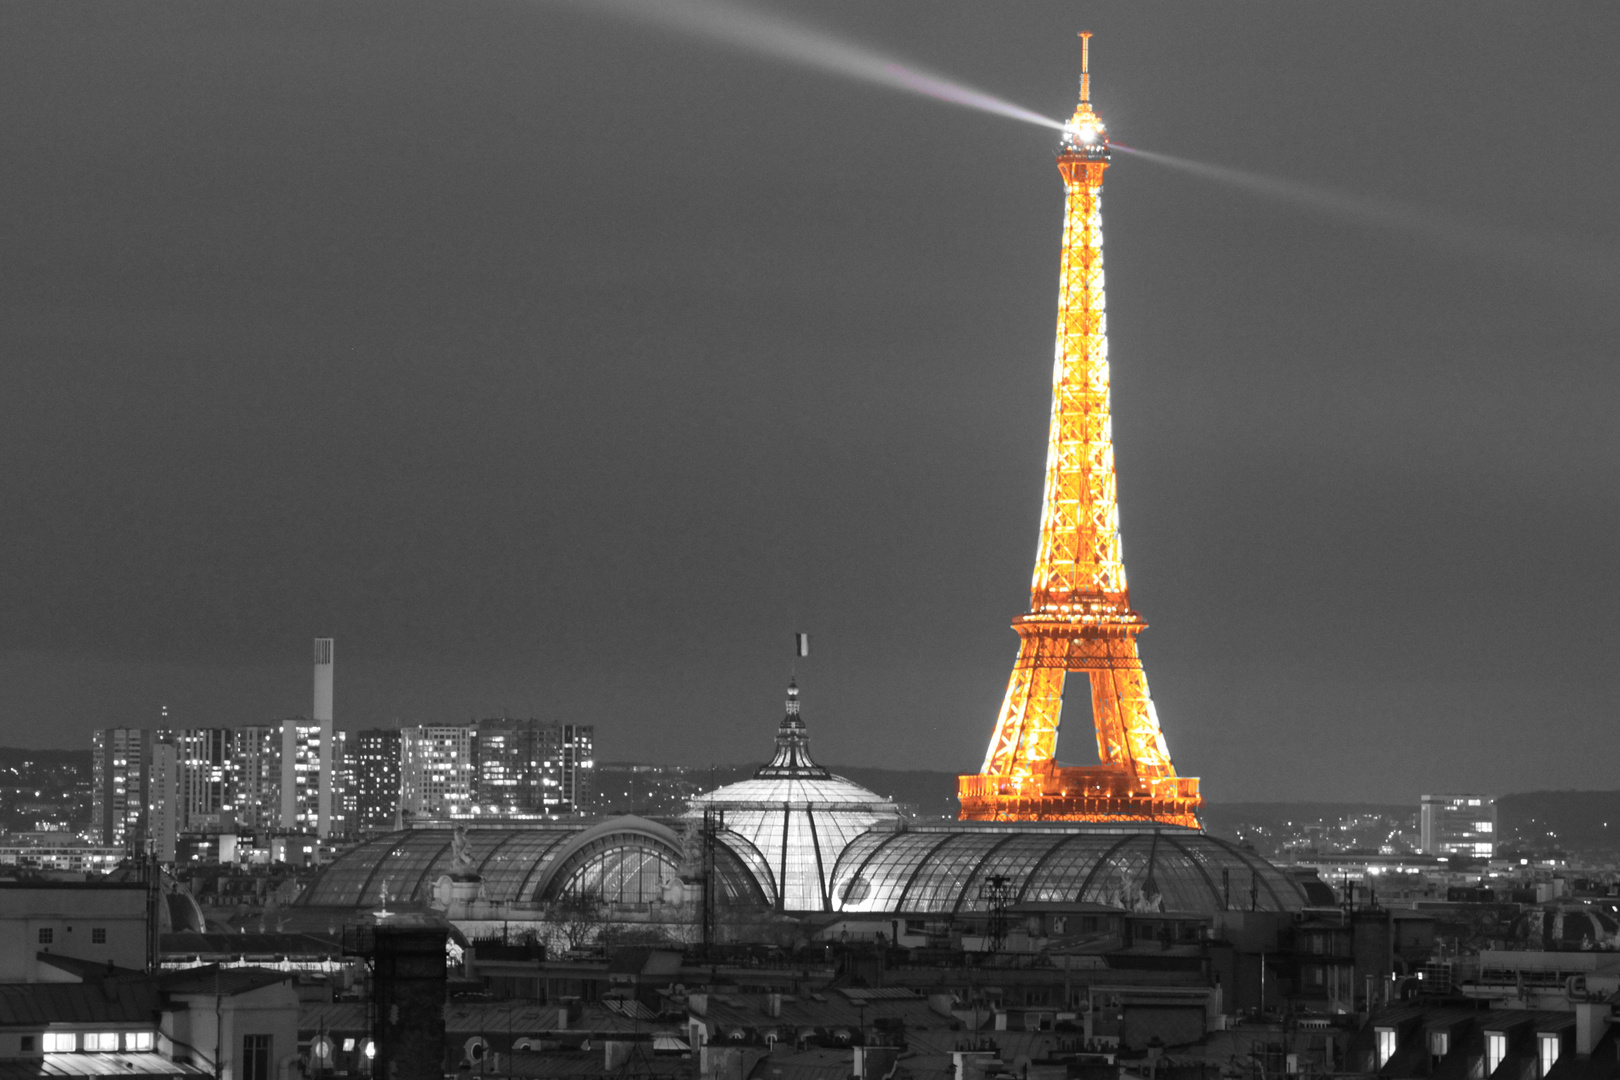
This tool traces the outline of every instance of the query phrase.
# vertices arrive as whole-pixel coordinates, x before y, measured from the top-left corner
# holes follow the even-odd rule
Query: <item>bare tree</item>
[[[606,921],[602,905],[594,896],[578,894],[570,894],[559,898],[547,906],[544,919],[548,933],[548,945],[553,948],[577,949],[593,942],[599,937]]]

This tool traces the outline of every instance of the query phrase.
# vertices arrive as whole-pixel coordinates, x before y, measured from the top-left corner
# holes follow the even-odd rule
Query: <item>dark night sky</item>
[[[601,757],[704,763],[763,757],[775,727],[795,628],[815,636],[801,679],[818,757],[892,767],[977,769],[1017,645],[1007,621],[1027,606],[1045,447],[1062,202],[1050,131],[763,58],[587,7],[547,3],[88,4],[43,0],[0,11],[0,277],[5,530],[0,565],[0,743],[82,747],[102,724],[242,724],[308,710],[310,637],[336,636],[340,725],[528,714],[596,723]],[[1620,9],[1608,4],[886,4],[810,4],[772,9],[1058,118],[1072,110],[1080,28],[1094,29],[1094,100],[1120,142],[1399,205],[1415,227],[1378,227],[1117,155],[1104,201],[1115,422],[1126,557],[1151,685],[1176,763],[1214,799],[1412,799],[1421,789],[1611,787],[1617,742],[1620,257]],[[1061,756],[1086,761],[1092,736],[1071,726]]]

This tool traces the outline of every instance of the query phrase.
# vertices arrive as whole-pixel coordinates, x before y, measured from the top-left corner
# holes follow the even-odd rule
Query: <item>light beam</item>
[[[1503,227],[1463,222],[1422,207],[1245,171],[1132,147],[1111,140],[1111,147],[1134,157],[1253,194],[1352,223],[1384,229],[1423,239],[1456,255],[1493,264],[1499,269],[1534,270],[1575,283],[1608,291],[1620,287],[1620,265],[1613,253]]]
[[[592,0],[577,6],[592,12],[612,12],[673,30],[792,62],[815,69],[913,93],[971,109],[1061,131],[1063,123],[945,77],[902,64],[897,59],[814,28],[765,11],[712,0]]]

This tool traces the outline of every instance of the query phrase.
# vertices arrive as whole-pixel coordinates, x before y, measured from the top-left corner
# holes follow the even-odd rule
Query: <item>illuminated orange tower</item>
[[[1051,421],[1041,528],[1029,613],[1013,620],[1021,646],[981,772],[958,777],[962,820],[1138,820],[1197,826],[1198,780],[1176,776],[1150,697],[1135,639],[1146,624],[1131,607],[1121,553],[1111,425],[1099,198],[1110,156],[1106,130],[1089,103],[1089,33],[1084,33],[1080,102],[1061,139],[1057,160],[1067,191]],[[1060,767],[1054,758],[1066,677],[1081,672],[1089,679],[1099,765]]]

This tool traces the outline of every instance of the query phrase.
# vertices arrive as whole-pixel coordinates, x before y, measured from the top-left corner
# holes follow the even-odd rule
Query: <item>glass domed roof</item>
[[[801,717],[796,683],[789,683],[786,713],[778,729],[775,755],[752,778],[694,796],[687,817],[694,820],[708,813],[718,815],[726,832],[750,844],[769,865],[777,880],[778,907],[788,911],[832,911],[831,873],[842,851],[858,836],[874,828],[886,831],[900,824],[901,814],[893,802],[816,764],[810,756],[807,730]]]

